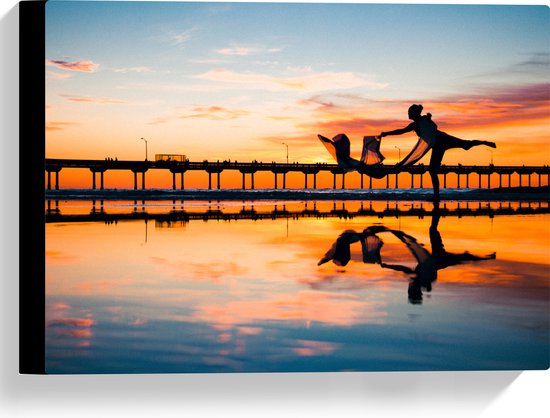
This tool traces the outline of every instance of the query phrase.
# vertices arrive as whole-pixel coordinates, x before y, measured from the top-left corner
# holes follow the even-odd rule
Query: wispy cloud
[[[145,66],[135,66],[137,67],[117,68],[113,70],[116,73],[124,73],[122,74],[131,73],[151,73],[155,71],[150,68]]]
[[[374,82],[362,76],[349,72],[315,72],[311,70],[292,71],[293,75],[286,77],[278,77],[266,74],[250,73],[243,73],[235,72],[225,68],[217,68],[196,76],[198,79],[224,83],[226,84],[225,88],[237,85],[250,88],[264,90],[300,90],[313,92],[320,91],[365,87],[373,89],[383,89],[387,84]]]
[[[190,61],[188,62],[199,64],[208,64],[217,65],[222,64],[228,62],[228,60],[224,58],[193,58],[188,60]]]
[[[159,125],[170,122],[176,118],[169,116],[159,116],[152,119],[152,120],[148,122],[148,125]]]
[[[255,54],[268,53],[274,53],[282,51],[280,48],[271,48],[249,47],[239,47],[228,47],[216,50],[216,53],[223,55],[236,56],[247,56]]]
[[[170,36],[170,40],[172,44],[172,45],[181,46],[185,45],[187,43],[191,40],[192,40],[197,29],[198,28],[194,27],[189,29],[188,29]]]
[[[46,77],[47,79],[56,80],[61,80],[66,79],[72,77],[72,74],[66,73],[60,73],[53,71],[47,71],[46,73]]]
[[[220,106],[198,106],[191,108],[182,110],[180,109],[172,115],[166,116],[160,116],[148,123],[154,125],[166,123],[179,119],[206,119],[219,121],[222,120],[232,120],[249,115],[249,111],[241,109],[232,109]]]
[[[527,59],[515,65],[513,68],[520,69],[527,71],[533,71],[537,72],[542,70],[547,75],[550,68],[550,52],[537,52],[539,53],[534,53]]]
[[[235,47],[231,48],[226,48],[220,49],[216,51],[218,54],[224,55],[245,56],[250,55],[251,51],[251,49],[250,48],[242,47]]]
[[[498,68],[490,72],[484,72],[472,75],[466,78],[474,80],[482,80],[483,83],[490,79],[494,82],[506,82],[530,79],[532,81],[539,80],[547,80],[550,69],[550,53],[545,51],[546,52],[538,52],[529,54],[525,54],[525,59],[516,63],[504,67]]]
[[[89,60],[81,61],[75,61],[55,60],[50,59],[46,61],[46,65],[54,66],[60,69],[69,71],[86,72],[95,72],[100,65]]]

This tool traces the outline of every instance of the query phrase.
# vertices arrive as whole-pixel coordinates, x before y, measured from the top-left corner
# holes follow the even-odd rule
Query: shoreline
[[[382,200],[401,201],[432,201],[433,189],[425,189],[280,189],[236,189],[216,190],[194,189],[175,190],[169,189],[94,189],[73,189],[45,190],[45,200],[246,200],[365,200],[378,201]],[[477,201],[550,201],[550,186],[540,187],[522,187],[483,189],[440,189],[440,201],[460,200]]]

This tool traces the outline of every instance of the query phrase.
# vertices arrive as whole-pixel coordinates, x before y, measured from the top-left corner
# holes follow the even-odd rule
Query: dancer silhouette
[[[437,129],[437,125],[431,120],[432,114],[420,115],[424,107],[420,104],[412,104],[408,110],[408,116],[413,122],[404,128],[380,133],[381,137],[404,134],[413,131],[418,135],[419,140],[413,149],[402,161],[397,164],[399,166],[411,165],[420,160],[431,148],[432,150],[429,167],[429,171],[432,181],[434,193],[434,201],[439,201],[439,179],[437,174],[441,165],[443,157],[446,151],[450,149],[457,148],[468,150],[476,146],[484,145],[492,148],[496,148],[496,144],[490,141],[476,140],[467,140],[455,137]]]

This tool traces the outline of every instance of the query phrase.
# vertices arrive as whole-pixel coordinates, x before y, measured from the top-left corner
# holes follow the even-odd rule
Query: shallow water
[[[546,369],[549,365],[550,216],[547,203],[486,203],[448,202],[436,212],[429,203],[361,202],[240,202],[110,201],[98,205],[88,201],[49,202],[46,229],[46,365],[48,373],[162,373],[421,370],[493,370]]]

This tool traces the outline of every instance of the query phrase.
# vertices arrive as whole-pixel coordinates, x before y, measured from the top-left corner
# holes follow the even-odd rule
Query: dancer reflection
[[[441,236],[438,230],[440,215],[439,206],[435,204],[431,224],[429,230],[431,253],[412,236],[401,231],[390,229],[380,225],[371,226],[360,232],[349,230],[343,232],[332,246],[318,263],[318,266],[330,261],[339,266],[346,266],[351,258],[350,245],[359,241],[362,248],[363,263],[378,264],[383,268],[402,272],[410,276],[408,295],[410,304],[422,304],[423,289],[430,293],[432,284],[437,278],[437,272],[442,269],[467,262],[496,259],[496,252],[483,256],[473,255],[467,251],[460,253],[453,253],[445,250]],[[417,262],[414,268],[405,265],[384,263],[380,252],[384,244],[378,234],[390,233],[404,243]]]
[[[352,230],[347,230],[342,233],[325,255],[318,263],[318,266],[330,261],[339,266],[346,266],[351,258],[351,254],[350,245],[356,242],[360,242],[362,249],[363,263],[381,264],[381,260],[380,251],[383,245],[382,241],[376,234],[381,231],[390,231],[383,226],[370,226],[360,233]]]

